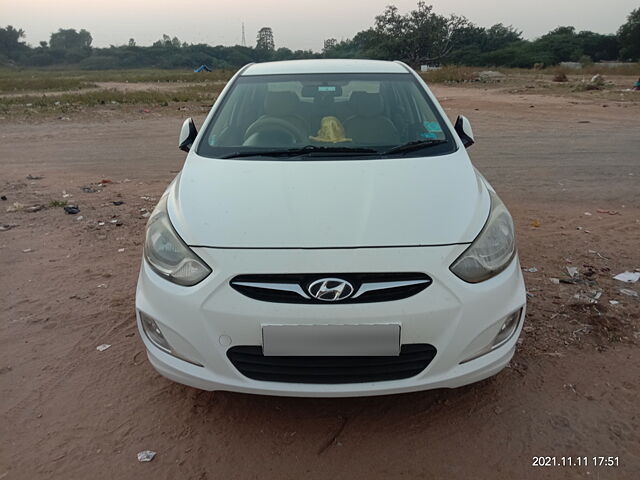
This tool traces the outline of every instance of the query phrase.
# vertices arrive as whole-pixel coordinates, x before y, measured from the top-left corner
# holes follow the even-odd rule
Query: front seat
[[[352,138],[354,143],[372,145],[395,145],[400,143],[400,136],[398,130],[390,119],[384,115],[384,102],[381,94],[362,92],[352,92],[349,103],[355,114],[346,120],[344,124],[346,135]]]
[[[274,126],[285,124],[288,129],[293,130],[298,141],[308,138],[309,130],[309,126],[306,120],[301,115],[301,110],[300,101],[297,95],[293,92],[268,92],[265,97],[264,104],[264,114],[261,116],[247,128],[245,135],[245,141],[262,130],[270,128]]]

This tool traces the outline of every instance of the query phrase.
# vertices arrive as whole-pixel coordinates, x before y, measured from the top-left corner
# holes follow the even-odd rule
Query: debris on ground
[[[25,208],[25,211],[33,213],[37,212],[43,209],[44,207],[44,205],[38,204],[36,205],[30,206]]]
[[[536,267],[532,267],[525,270],[525,271],[530,273],[534,273],[538,272],[538,269]]]
[[[44,178],[43,176],[37,175],[32,175],[30,174],[26,176],[26,179],[31,180],[39,180]]]
[[[143,451],[142,451],[137,454],[137,458],[139,462],[151,462],[156,455],[156,452],[149,450],[145,450]]]
[[[539,228],[541,226],[541,222],[538,220],[536,219],[532,221],[531,226],[535,228]]]
[[[1,195],[3,196],[0,196],[0,200],[5,201],[7,200],[7,197],[5,195]]]
[[[103,179],[98,183],[105,185],[103,184],[108,184],[113,183],[112,180],[108,179]]]
[[[86,185],[81,187],[82,191],[86,193],[95,193],[101,191],[92,185]]]
[[[556,285],[560,283],[560,280],[557,278],[549,278],[549,279],[552,284],[556,284]]]
[[[22,252],[25,253],[30,253],[34,251],[30,248],[25,248],[27,249],[23,249]]]
[[[494,71],[482,71],[477,74],[477,80],[484,82],[498,81],[498,82],[506,78],[506,75],[500,72]]]
[[[564,73],[559,73],[554,76],[552,80],[554,82],[568,82],[569,80],[566,74]]]
[[[592,290],[588,292],[582,292],[574,294],[574,298],[578,300],[586,303],[593,304],[598,303],[598,301],[602,295],[602,290]]]
[[[626,271],[613,277],[616,280],[628,283],[634,283],[638,282],[639,279],[640,281],[640,272],[634,272]]]
[[[126,250],[123,248],[119,248],[118,251],[120,253],[124,252]]]
[[[122,201],[112,201],[113,205],[118,206],[122,205],[126,202]]]
[[[633,297],[638,297],[640,296],[637,291],[630,289],[621,289],[619,290],[622,294]]]
[[[9,230],[18,226],[17,224],[0,224],[0,231],[5,231]]]
[[[618,305],[620,302],[616,300],[609,300],[609,304],[614,305]]]
[[[615,210],[600,209],[596,209],[597,213],[607,214],[612,215],[616,215],[620,214],[620,212]]]
[[[571,278],[574,278],[578,273],[578,267],[568,266],[566,268],[567,272]]]
[[[78,206],[73,205],[69,205],[64,207],[64,211],[68,214],[74,215],[80,212],[80,210]]]
[[[605,80],[604,76],[600,74],[596,74],[591,78],[590,83],[590,84],[598,87],[603,87],[605,84]]]
[[[22,210],[25,206],[19,202],[14,202],[12,206],[6,208],[6,212],[14,212]]]
[[[109,344],[102,344],[96,347],[96,349],[100,352],[102,352],[106,350],[112,346]]]

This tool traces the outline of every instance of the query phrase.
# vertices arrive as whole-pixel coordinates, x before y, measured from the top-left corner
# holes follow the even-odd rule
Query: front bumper
[[[465,249],[466,245],[405,248],[314,250],[245,250],[194,248],[196,252],[215,272],[195,287],[180,287],[159,277],[143,262],[137,287],[136,308],[155,319],[167,340],[181,359],[166,353],[152,344],[142,330],[138,312],[138,325],[152,365],[163,375],[175,381],[205,390],[221,390],[285,396],[354,396],[381,395],[444,387],[453,388],[481,380],[497,373],[510,361],[522,327],[526,297],[523,279],[517,258],[500,275],[479,284],[468,284],[451,273],[447,268]],[[242,375],[227,358],[226,349],[240,345],[262,345],[262,324],[314,325],[377,324],[389,322],[401,323],[401,344],[427,343],[436,347],[438,352],[432,362],[419,374],[407,379],[361,383],[331,384],[288,383],[253,380]],[[237,275],[247,274],[356,272],[424,272],[433,279],[433,284],[417,295],[401,300],[380,303],[308,305],[263,302],[246,297],[229,286],[229,281]],[[522,312],[516,332],[504,345],[473,360],[462,363],[486,346],[496,336],[500,320],[521,308]]]

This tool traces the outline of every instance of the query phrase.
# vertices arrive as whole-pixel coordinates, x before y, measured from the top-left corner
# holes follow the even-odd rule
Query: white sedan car
[[[516,250],[513,218],[493,189],[472,165],[465,149],[474,142],[469,122],[461,116],[453,126],[424,81],[403,63],[360,60],[304,60],[247,65],[228,82],[198,133],[191,118],[184,122],[178,146],[189,153],[181,172],[169,186],[148,221],[136,299],[137,323],[151,363],[165,377],[197,388],[289,396],[359,396],[397,393],[469,384],[498,373],[512,359],[525,314],[526,295]]]

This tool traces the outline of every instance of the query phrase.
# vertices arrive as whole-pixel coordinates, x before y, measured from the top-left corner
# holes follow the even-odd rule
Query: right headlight
[[[477,283],[488,279],[496,275],[506,268],[514,257],[516,251],[514,226],[511,216],[505,206],[495,192],[490,191],[491,207],[489,217],[483,229],[474,241],[453,263],[450,268],[453,273],[466,282]]]
[[[195,254],[182,240],[174,230],[167,213],[167,194],[161,199],[148,220],[144,248],[144,255],[147,262],[155,272],[169,281],[184,286],[191,286],[197,284],[209,275],[212,271],[206,263]]]

